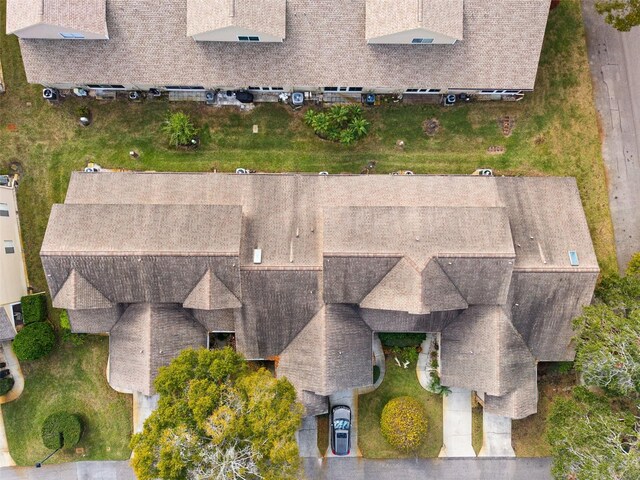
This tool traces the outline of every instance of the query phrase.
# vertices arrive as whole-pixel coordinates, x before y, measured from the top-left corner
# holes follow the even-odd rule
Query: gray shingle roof
[[[260,33],[266,34],[284,39],[286,35],[286,0],[262,0],[258,2],[247,0],[187,0],[187,35],[192,36],[199,34],[230,27],[237,27]]]
[[[423,29],[459,40],[463,40],[464,7],[464,0],[366,0],[366,35],[368,39],[416,29]]]
[[[205,347],[207,343],[206,333],[203,327],[187,312],[178,305],[135,304],[128,307],[124,314],[111,330],[109,348],[110,353],[109,374],[109,383],[117,390],[127,392],[140,392],[146,395],[153,395],[155,391],[153,383],[160,367],[168,365],[183,349]]]
[[[320,88],[326,86],[354,86],[368,88],[387,88],[400,91],[411,88],[533,89],[549,8],[549,0],[523,2],[519,0],[464,0],[464,39],[453,45],[368,45],[366,39],[366,0],[344,0],[338,4],[329,0],[287,0],[286,39],[283,43],[238,44],[229,42],[197,42],[187,35],[187,0],[107,0],[107,22],[111,39],[103,42],[70,42],[23,39],[20,43],[28,80],[34,84],[99,83],[135,85],[198,85],[210,88],[222,87],[277,86],[304,88]]]
[[[69,306],[74,331],[111,332],[117,385],[150,391],[153,360],[135,353],[164,340],[169,351],[201,343],[205,331],[235,331],[237,349],[250,359],[279,358],[278,372],[291,378],[310,413],[326,410],[326,394],[371,383],[371,331],[442,332],[442,383],[486,392],[487,411],[518,418],[536,410],[535,367],[536,361],[572,359],[570,321],[590,300],[599,271],[574,180],[558,178],[507,178],[420,176],[347,176],[99,173],[72,175],[65,206],[55,206],[41,254],[52,297]],[[106,221],[85,220],[81,212],[105,213]],[[569,265],[568,247],[579,252],[580,266]],[[263,263],[253,264],[253,248],[263,249]],[[169,228],[157,224],[162,216],[176,219]],[[173,244],[186,234],[192,235],[179,251]],[[148,305],[140,310],[130,307],[118,322],[121,308],[130,305]],[[175,320],[182,326],[174,339],[170,324]],[[113,309],[86,309],[105,306],[104,299],[119,306]],[[525,242],[527,232],[533,232],[535,248]],[[132,358],[131,379],[125,365]]]
[[[12,320],[9,316],[5,310],[5,308],[0,306],[0,342],[8,341],[13,339],[16,335],[16,331]]]
[[[75,30],[90,32],[108,37],[106,14],[107,0],[7,0],[7,34],[15,33],[30,27],[42,24]]]

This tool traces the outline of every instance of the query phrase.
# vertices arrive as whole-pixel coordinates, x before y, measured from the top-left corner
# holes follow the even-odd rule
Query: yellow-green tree
[[[234,479],[246,479],[285,480],[298,478],[299,460],[295,434],[301,422],[302,406],[296,402],[295,390],[288,381],[275,379],[271,373],[264,369],[251,372],[242,356],[228,348],[223,350],[185,350],[167,367],[161,369],[155,381],[156,390],[160,395],[159,406],[146,421],[142,433],[134,435],[131,443],[134,454],[132,464],[139,480]]]
[[[632,27],[640,24],[640,0],[601,0],[596,3],[596,10],[601,14],[605,16],[605,21],[618,30],[625,32],[629,31]]]

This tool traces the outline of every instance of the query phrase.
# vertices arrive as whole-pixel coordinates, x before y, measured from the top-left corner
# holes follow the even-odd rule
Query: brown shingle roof
[[[187,0],[107,0],[107,19],[111,39],[105,42],[65,42],[22,39],[20,43],[28,80],[34,84],[99,83],[134,85],[199,85],[207,88],[261,86],[320,88],[326,86],[352,86],[368,88],[387,88],[403,92],[407,88],[450,88],[533,89],[549,8],[549,1],[495,0],[464,0],[464,39],[453,45],[435,45],[422,48],[404,45],[368,45],[366,39],[365,0],[343,0],[338,4],[331,0],[287,0],[287,39],[282,43],[238,44],[231,42],[196,42],[187,35]]]
[[[240,308],[242,305],[238,298],[208,269],[200,281],[189,294],[182,305],[186,308],[205,310],[212,310]]]
[[[36,25],[49,25],[74,30],[94,33],[99,35],[108,36],[106,13],[107,0],[7,0],[7,34],[15,33]]]
[[[53,299],[53,306],[56,308],[79,310],[88,309],[107,309],[113,307],[113,303],[92,285],[74,269],[72,269],[66,281]]]
[[[15,337],[16,333],[13,322],[10,318],[6,311],[4,307],[0,306],[0,342],[8,341],[13,339]]]
[[[284,39],[286,35],[286,0],[262,0],[258,2],[250,0],[187,0],[187,35],[192,36],[230,27],[237,27],[265,34]]]
[[[410,30],[421,29],[446,36],[456,40],[463,40],[463,27],[464,17],[463,0],[366,0],[366,38],[370,39]]]

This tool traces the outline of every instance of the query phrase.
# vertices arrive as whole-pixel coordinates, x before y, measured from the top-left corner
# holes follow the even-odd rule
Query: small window
[[[429,44],[433,43],[434,39],[432,38],[413,38],[411,43],[414,44]]]
[[[363,91],[363,87],[348,87],[348,91],[351,92],[361,92]]]
[[[15,253],[15,249],[14,242],[11,240],[5,240],[4,243],[5,254],[13,254]]]
[[[282,91],[285,89],[282,87],[272,87],[270,88],[274,91]]]
[[[412,88],[410,89],[408,89],[404,92],[409,93],[417,93],[418,91],[418,89]]]
[[[165,86],[164,88],[167,90],[178,90],[176,91],[185,90],[205,90],[205,88],[201,86]]]
[[[0,203],[0,217],[9,217],[9,211],[8,204],[4,203]]]
[[[440,93],[441,91],[441,89],[430,89],[429,88],[428,93]]]
[[[324,87],[324,91],[327,92],[334,92],[338,91],[338,87]]]
[[[261,39],[257,36],[238,36],[238,41],[243,42],[259,42],[260,40]]]
[[[61,32],[60,35],[62,38],[67,39],[83,39],[86,37],[82,34],[76,33],[65,33]]]
[[[15,304],[11,304],[12,316],[13,316],[14,324],[16,327],[24,324],[22,313],[21,303],[13,303]]]
[[[262,88],[260,87],[250,86],[249,85],[248,90],[259,90]]]
[[[348,91],[348,87],[338,87],[338,91],[343,92],[344,92]]]
[[[122,85],[99,84],[98,84],[90,84],[86,87],[93,89],[124,89],[126,88]]]

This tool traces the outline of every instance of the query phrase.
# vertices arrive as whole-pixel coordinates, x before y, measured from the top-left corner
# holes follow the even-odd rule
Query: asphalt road
[[[422,459],[390,460],[366,460],[359,458],[327,458],[323,460],[311,459],[303,459],[308,480],[471,480],[551,480],[550,467],[550,459],[524,459],[520,458],[496,459]],[[136,480],[127,460],[122,462],[83,462],[44,466],[39,469],[32,467],[10,467],[0,468],[0,479],[5,480]]]
[[[640,49],[640,26],[627,33],[621,33],[606,24],[594,8],[595,0],[582,0],[586,31],[589,58],[593,80],[596,107],[599,114],[604,135],[603,144],[603,153],[608,173],[610,205],[614,228],[619,267],[623,272],[632,254],[640,250]]]

